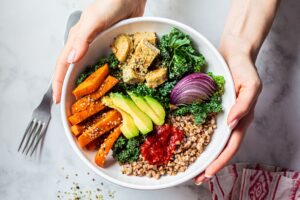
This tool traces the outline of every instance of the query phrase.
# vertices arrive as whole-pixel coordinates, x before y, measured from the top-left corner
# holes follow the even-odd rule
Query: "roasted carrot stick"
[[[95,151],[99,149],[104,140],[105,139],[99,138],[96,139],[88,144],[86,145],[86,149],[90,151]]]
[[[74,92],[72,92],[76,99],[78,99],[83,96],[87,95],[97,90],[102,83],[109,72],[109,69],[107,64],[105,64],[89,76],[72,91]]]
[[[97,122],[97,120],[102,116],[99,114],[97,114],[80,123],[75,125],[71,126],[71,131],[74,135],[78,137],[83,131]]]
[[[75,136],[79,136],[83,131],[85,129],[85,125],[82,125],[79,124],[71,126],[71,131]]]
[[[79,123],[83,121],[91,116],[92,116],[105,108],[106,106],[99,100],[94,102],[87,107],[87,109],[80,112],[76,113],[68,118],[71,124],[74,125]]]
[[[95,157],[95,161],[98,166],[103,167],[105,162],[105,159],[113,145],[117,139],[121,134],[121,125],[118,126],[118,127],[114,129],[104,141],[101,145],[101,146],[97,153]]]
[[[92,93],[77,100],[72,106],[72,114],[79,112],[86,109],[91,103],[97,100],[103,96],[120,81],[114,77],[109,75],[95,92]]]
[[[106,113],[102,114],[102,116],[95,124],[91,126],[82,133],[78,138],[79,145],[82,147],[86,146],[88,144],[106,132],[117,126],[121,123],[122,119],[121,116],[118,111],[114,110],[111,110]]]

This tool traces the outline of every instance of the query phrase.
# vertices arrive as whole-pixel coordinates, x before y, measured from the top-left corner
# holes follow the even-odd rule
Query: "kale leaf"
[[[174,80],[178,80],[188,73],[200,72],[202,67],[205,65],[205,60],[204,56],[197,51],[194,47],[192,41],[189,36],[185,34],[176,28],[173,28],[169,34],[163,35],[160,40],[159,47],[161,53],[162,61],[163,65],[167,66],[169,71],[169,79]]]
[[[100,67],[107,63],[109,65],[110,73],[111,75],[117,77],[115,78],[120,78],[121,74],[120,70],[118,66],[119,61],[117,59],[114,55],[115,54],[110,54],[108,57],[102,58],[94,65],[92,66],[88,66],[84,71],[80,73],[77,79],[76,84],[78,85],[83,82],[86,78],[94,72]]]
[[[130,139],[127,139],[123,136],[119,137],[113,147],[113,157],[117,159],[121,164],[133,162],[138,160],[140,152],[140,145],[144,142],[145,138],[145,136],[141,135]]]
[[[212,77],[217,86],[217,90],[214,93],[210,98],[209,100],[201,103],[195,103],[187,105],[183,105],[178,108],[172,112],[173,115],[178,116],[183,116],[189,114],[193,114],[194,118],[196,124],[200,124],[204,123],[207,117],[210,113],[218,113],[222,111],[222,96],[224,92],[224,90],[225,80],[223,76],[217,76],[210,72],[207,74]]]

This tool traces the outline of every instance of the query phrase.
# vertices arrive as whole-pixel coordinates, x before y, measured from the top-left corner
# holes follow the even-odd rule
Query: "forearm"
[[[220,48],[225,57],[240,53],[245,53],[250,55],[254,61],[262,44],[269,31],[274,19],[280,0],[233,0],[232,4],[225,26],[221,41]]]

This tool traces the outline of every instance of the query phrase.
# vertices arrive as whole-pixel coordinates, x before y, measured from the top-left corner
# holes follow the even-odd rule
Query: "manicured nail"
[[[53,96],[53,100],[54,104],[58,104],[57,103],[55,96]]]
[[[232,121],[229,125],[230,130],[233,130],[236,126],[238,124],[238,120],[236,119]]]
[[[73,63],[76,55],[76,53],[75,49],[72,49],[68,56],[67,61],[69,64]]]

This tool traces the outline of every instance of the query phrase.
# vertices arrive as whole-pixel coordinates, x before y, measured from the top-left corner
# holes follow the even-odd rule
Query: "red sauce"
[[[183,131],[180,130],[168,124],[159,127],[154,131],[153,135],[148,136],[144,143],[141,145],[140,149],[142,156],[150,163],[148,164],[158,165],[167,164],[170,159],[172,156],[176,148],[176,143],[181,141],[183,137]]]

